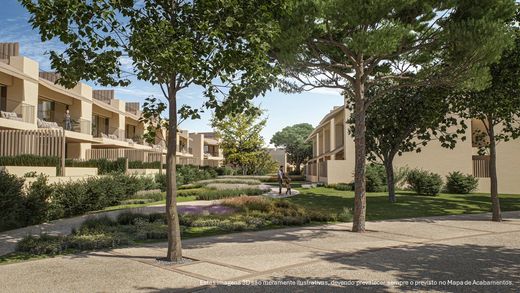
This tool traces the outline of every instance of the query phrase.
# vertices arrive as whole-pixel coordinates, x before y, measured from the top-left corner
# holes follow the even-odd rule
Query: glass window
[[[2,85],[0,85],[0,111],[7,111],[7,87]]]
[[[38,102],[38,118],[47,121],[53,122],[54,120],[54,115],[55,103],[52,101],[45,100],[39,99]]]

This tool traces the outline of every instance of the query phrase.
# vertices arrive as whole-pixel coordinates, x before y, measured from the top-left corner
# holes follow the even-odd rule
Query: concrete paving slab
[[[371,222],[366,225],[367,229],[371,231],[385,232],[397,235],[409,236],[434,240],[448,238],[467,236],[481,234],[485,232],[453,227],[434,225],[435,221],[422,221],[418,222],[404,221],[382,221],[380,222]]]
[[[192,249],[188,248],[184,248],[184,254],[188,257],[204,260],[212,260],[218,262],[245,268],[256,271],[261,271],[268,270],[288,265],[300,263],[312,260],[318,251],[308,248],[277,241],[260,241],[257,243],[216,243],[209,247]]]
[[[206,262],[198,262],[196,263],[190,264],[179,267],[176,270],[185,272],[198,274],[207,277],[218,280],[224,280],[231,279],[248,275],[250,273],[245,271],[232,268],[222,265],[219,265]]]
[[[488,220],[434,220],[431,224],[448,227],[453,227],[478,231],[493,232],[505,232],[520,231],[520,227],[514,224],[510,221],[496,222],[492,222]]]
[[[89,254],[54,258],[0,266],[0,292],[128,292],[132,291],[149,292],[159,291],[164,288],[179,290],[201,285],[200,280],[185,275],[142,263],[118,257],[114,257],[107,253],[96,253],[95,257]]]

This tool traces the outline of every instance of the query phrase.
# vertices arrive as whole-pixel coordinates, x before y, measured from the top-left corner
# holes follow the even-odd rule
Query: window
[[[2,85],[0,85],[0,111],[7,111],[7,87]]]
[[[92,135],[98,137],[103,133],[106,135],[110,134],[109,133],[109,120],[108,118],[97,115],[93,115],[92,118]]]
[[[126,124],[126,128],[125,126],[126,132],[126,138],[130,138],[131,139],[135,137],[136,135],[136,126],[134,125]]]
[[[54,122],[54,118],[55,102],[46,100],[40,99],[38,101],[38,118],[42,120],[47,121]]]

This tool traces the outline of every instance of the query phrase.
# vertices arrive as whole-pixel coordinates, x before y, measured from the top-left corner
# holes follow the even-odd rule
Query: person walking
[[[279,170],[278,171],[278,175],[279,191],[279,195],[283,194],[282,193],[282,189],[284,181],[285,174],[284,173],[283,166],[280,166]]]
[[[286,175],[285,179],[286,195],[292,195],[291,186],[291,180],[288,175],[287,177]]]
[[[65,130],[72,130],[72,121],[69,109],[67,109],[65,113],[64,121],[65,126]]]

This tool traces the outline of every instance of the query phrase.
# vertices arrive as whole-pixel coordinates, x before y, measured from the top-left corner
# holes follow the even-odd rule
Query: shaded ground
[[[489,214],[466,215],[409,219],[366,223],[369,230],[363,234],[348,232],[350,224],[316,226],[231,234],[213,237],[197,238],[183,241],[184,256],[193,259],[192,263],[175,266],[166,266],[156,262],[155,257],[165,256],[165,243],[61,257],[0,266],[0,291],[40,291],[57,292],[68,291],[81,292],[104,291],[166,292],[179,291],[240,292],[292,292],[305,291],[317,292],[374,291],[383,292],[424,291],[469,292],[515,292],[520,285],[520,212],[508,212],[503,215],[507,220],[501,223],[488,222]]]

